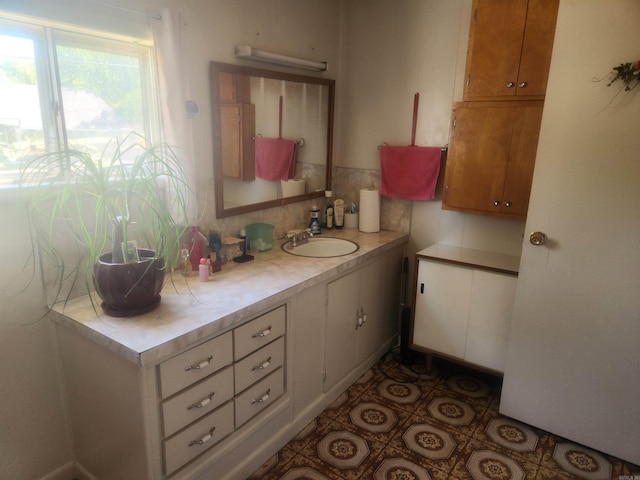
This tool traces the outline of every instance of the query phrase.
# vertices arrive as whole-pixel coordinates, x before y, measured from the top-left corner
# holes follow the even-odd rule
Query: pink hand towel
[[[274,138],[256,137],[255,142],[256,176],[262,179],[271,181],[286,180],[295,176],[295,141],[279,138]]]
[[[440,169],[441,153],[441,147],[395,146],[380,146],[381,179],[381,194],[387,196],[415,200],[433,200],[435,196],[435,190]]]

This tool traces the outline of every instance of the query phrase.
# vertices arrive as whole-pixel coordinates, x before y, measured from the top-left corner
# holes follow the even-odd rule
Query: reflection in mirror
[[[335,80],[297,75],[215,62],[211,62],[210,71],[216,200],[216,215],[220,218],[323,196],[325,190],[331,189],[331,167],[334,94]]]

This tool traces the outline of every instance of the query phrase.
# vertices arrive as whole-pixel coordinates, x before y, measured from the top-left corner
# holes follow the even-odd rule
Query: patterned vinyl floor
[[[437,359],[431,376],[416,373],[417,368],[406,368],[393,355],[389,355],[370,370],[255,473],[249,478],[271,480],[342,480],[357,479],[390,480],[464,479],[483,480],[556,479],[616,480],[640,478],[640,468],[500,415],[498,410],[501,379]]]

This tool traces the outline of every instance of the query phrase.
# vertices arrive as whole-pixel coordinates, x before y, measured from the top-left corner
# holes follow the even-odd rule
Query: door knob
[[[538,246],[543,245],[546,243],[547,237],[543,232],[534,232],[530,234],[530,243],[535,246]]]

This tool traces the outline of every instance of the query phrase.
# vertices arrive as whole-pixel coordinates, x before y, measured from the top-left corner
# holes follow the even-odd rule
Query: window
[[[159,123],[152,63],[152,49],[147,45],[81,32],[75,32],[48,25],[30,24],[0,19],[0,186],[15,184],[18,178],[21,161],[33,155],[68,147],[89,152],[99,157],[112,138],[124,139],[128,133],[134,131],[152,140],[159,139]]]

